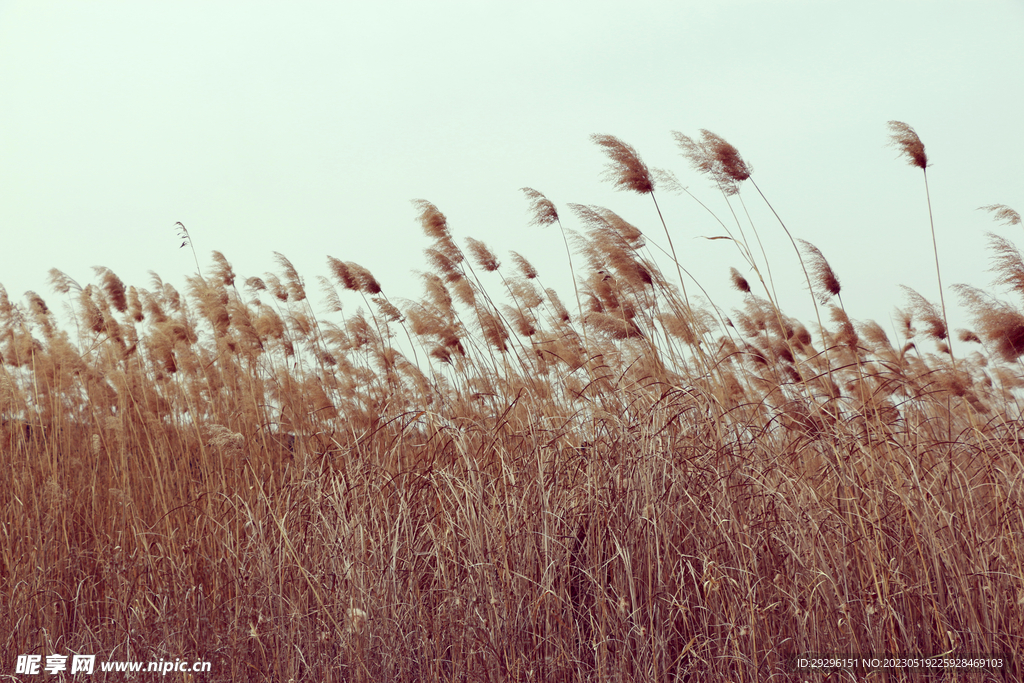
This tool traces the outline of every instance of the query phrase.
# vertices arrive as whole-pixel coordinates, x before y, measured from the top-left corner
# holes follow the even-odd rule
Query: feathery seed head
[[[712,178],[726,195],[736,195],[739,191],[738,183],[749,178],[753,169],[742,158],[736,148],[722,138],[707,130],[701,129],[702,138],[699,142],[679,132],[674,132],[673,136],[683,155],[697,171]]]
[[[52,288],[60,294],[67,294],[73,289],[80,292],[82,288],[77,282],[61,271],[53,267],[49,272],[48,281]]]
[[[1012,362],[1024,355],[1024,315],[1008,306],[1000,306],[989,311],[982,315],[980,322],[986,336],[995,346],[996,350],[1005,361]]]
[[[538,273],[531,263],[525,258],[525,257],[512,250],[511,255],[513,262],[526,279],[533,279],[537,277]]]
[[[475,306],[476,300],[476,294],[472,285],[465,277],[459,276],[457,279],[450,281],[451,290],[456,299],[467,306]]]
[[[802,345],[807,346],[811,344],[812,340],[810,333],[802,324],[797,324],[792,338]]]
[[[601,207],[570,204],[570,208],[576,213],[580,220],[588,226],[592,232],[588,237],[588,243],[598,239],[610,240],[617,243],[621,249],[636,250],[645,245],[643,233],[637,228],[623,219],[611,210]]]
[[[560,322],[569,322],[571,317],[554,289],[548,288],[546,293],[554,311],[556,319]]]
[[[733,285],[736,289],[744,293],[750,293],[751,289],[747,280],[741,275],[737,269],[733,267],[730,270],[730,278]]]
[[[281,340],[284,338],[285,330],[284,323],[276,312],[270,306],[264,306],[260,309],[261,313],[254,321],[254,326],[260,338],[265,339],[271,338]]]
[[[353,262],[345,262],[349,271],[358,283],[358,290],[368,294],[376,294],[381,293],[382,289],[378,282],[370,272],[369,270]]]
[[[785,362],[792,365],[795,361],[792,352],[789,346],[786,342],[777,339],[769,343],[769,347],[776,358]]]
[[[263,291],[267,289],[265,282],[261,278],[253,276],[246,279],[245,284],[246,288],[250,289],[254,291]]]
[[[51,318],[51,312],[43,299],[36,293],[32,291],[27,291],[26,296],[29,303],[29,310],[34,320],[42,329],[43,334],[47,340],[52,340],[54,332],[54,327]]]
[[[377,337],[369,323],[361,311],[346,321],[346,330],[349,334],[352,344],[352,349],[360,349],[369,345],[373,345]]]
[[[993,218],[998,221],[1008,226],[1021,224],[1022,220],[1020,214],[1016,211],[1008,206],[1003,204],[993,204],[980,207],[979,210],[985,210],[994,214]]]
[[[820,304],[825,305],[831,297],[839,294],[841,290],[840,281],[819,249],[807,240],[799,240],[808,256],[808,267],[818,289],[816,297]]]
[[[958,332],[958,339],[963,342],[968,343],[981,343],[980,337],[974,332],[970,330],[964,329],[959,329]]]
[[[334,284],[327,278],[322,276],[318,276],[318,280],[321,286],[321,290],[325,296],[325,300],[328,310],[335,312],[342,312],[344,308]]]
[[[496,271],[500,268],[500,264],[494,255],[482,241],[467,236],[466,241],[470,252],[477,262],[479,266],[488,272]]]
[[[591,140],[603,148],[610,160],[606,173],[606,178],[612,181],[617,189],[623,189],[645,194],[653,192],[654,188],[654,181],[648,168],[634,148],[613,136],[596,134],[591,136]]]
[[[331,270],[338,282],[347,290],[355,291],[359,289],[359,283],[355,277],[351,272],[347,264],[332,256],[328,256],[328,263]]]
[[[287,285],[290,298],[294,301],[303,301],[306,297],[304,284],[293,264],[282,254],[278,252],[274,252],[275,259],[284,271],[285,278]]]
[[[429,237],[439,240],[450,239],[446,217],[436,206],[425,200],[414,200],[413,204],[419,211],[418,219],[425,232]]]
[[[452,353],[447,346],[441,345],[436,345],[430,348],[429,355],[432,357],[443,363],[452,364]]]
[[[103,330],[103,317],[98,307],[93,299],[92,291],[92,285],[87,285],[81,292],[79,296],[79,301],[86,326],[94,332],[98,333]]]
[[[424,284],[426,292],[427,298],[432,304],[442,310],[448,310],[452,304],[452,298],[441,278],[433,273],[422,273],[421,276],[424,280]]]
[[[938,308],[913,289],[906,286],[901,286],[910,301],[912,313],[927,326],[927,334],[936,340],[941,341],[947,339],[947,328],[943,317]]]
[[[221,280],[225,286],[233,286],[235,279],[235,274],[231,265],[227,260],[223,253],[215,250],[212,255],[214,260],[214,273],[217,278]]]
[[[507,280],[507,286],[510,293],[518,306],[528,309],[533,309],[540,305],[543,301],[543,293],[528,279],[521,277],[515,277]]]
[[[659,318],[665,329],[669,334],[681,340],[688,345],[693,345],[697,343],[699,338],[689,320],[686,316],[670,313],[662,313]]]
[[[478,313],[478,320],[483,337],[493,347],[502,352],[508,351],[507,341],[509,337],[508,331],[498,316],[490,311],[483,310]]]
[[[682,133],[674,130],[672,134],[683,156],[689,161],[697,172],[707,175],[714,175],[714,162],[705,145]]]
[[[608,226],[613,230],[633,249],[638,249],[644,245],[644,240],[643,233],[637,228],[623,219],[616,213],[608,209],[598,209],[601,216]]]
[[[533,316],[519,308],[509,306],[505,306],[505,314],[513,326],[521,335],[529,337],[537,333],[537,328]]]
[[[886,333],[880,325],[874,321],[869,321],[860,326],[859,331],[862,337],[875,347],[886,349],[890,348],[891,344]]]
[[[288,291],[277,276],[272,274],[268,273],[266,277],[266,281],[270,292],[281,302],[287,302],[289,298],[289,294]]]
[[[383,316],[390,322],[400,322],[404,320],[404,317],[398,308],[385,298],[383,297],[374,297],[372,300],[379,308]]]
[[[140,322],[144,320],[144,315],[141,302],[138,291],[133,285],[128,288],[128,309],[132,319],[136,322]]]
[[[1007,286],[1020,295],[1024,296],[1024,258],[1019,250],[1011,241],[1001,236],[992,233],[988,233],[993,264],[989,270],[997,275],[994,283]]]
[[[17,314],[17,307],[12,304],[4,287],[0,284],[0,320],[8,322],[13,322]]]
[[[833,321],[837,323],[838,329],[836,337],[836,343],[842,346],[846,346],[852,349],[856,349],[859,339],[854,327],[844,310],[838,306],[832,305],[830,308],[830,316]]]
[[[906,156],[909,164],[925,170],[928,165],[924,144],[912,127],[901,121],[889,121],[888,126],[890,130],[890,145],[900,148],[901,154]]]
[[[671,171],[667,169],[656,168],[651,171],[657,186],[677,194],[681,194],[687,190],[678,179],[676,175]]]
[[[167,321],[167,316],[156,297],[148,292],[144,291],[145,311],[153,322],[159,324]]]
[[[895,312],[897,321],[902,332],[907,339],[913,339],[916,335],[917,331],[913,324],[913,316],[912,312],[905,309],[901,309],[897,308]]]
[[[970,312],[976,326],[984,339],[993,344],[997,353],[1007,362],[1014,362],[1024,354],[1024,316],[1019,310],[1007,303],[999,301],[977,288],[961,284],[954,287]]]
[[[431,247],[424,250],[427,260],[436,271],[445,278],[446,282],[453,282],[463,278],[462,273],[458,270],[456,266],[459,261],[454,261],[446,252],[436,248]]]
[[[736,148],[719,136],[707,130],[702,129],[701,133],[712,157],[725,176],[734,181],[740,182],[749,178],[753,169],[744,161]]]
[[[34,291],[28,291],[26,294],[30,309],[35,316],[40,317],[45,317],[49,315],[50,311],[44,300]]]
[[[124,284],[117,275],[112,272],[109,268],[95,267],[96,273],[102,273],[102,284],[103,288],[116,310],[122,313],[127,310],[126,289]]]
[[[585,323],[596,331],[602,333],[615,340],[621,340],[644,336],[633,319],[625,319],[620,315],[614,315],[598,312],[591,312],[585,316]]]
[[[554,204],[541,193],[531,188],[521,188],[521,190],[531,202],[530,208],[531,220],[530,224],[544,227],[558,221],[559,217],[558,212]]]

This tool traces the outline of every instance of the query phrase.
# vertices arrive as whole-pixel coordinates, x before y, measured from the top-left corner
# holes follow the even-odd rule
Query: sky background
[[[754,169],[754,177],[794,235],[818,245],[842,280],[845,305],[852,318],[888,321],[907,284],[933,300],[938,296],[922,175],[887,145],[887,120],[903,120],[918,131],[933,165],[928,171],[944,282],[989,285],[985,231],[996,231],[1024,245],[1023,227],[1002,227],[977,207],[1000,202],[1023,212],[1024,1],[1018,0],[951,2],[708,1],[704,2],[302,2],[0,2],[0,282],[15,301],[33,289],[58,309],[60,298],[47,287],[48,269],[58,268],[83,284],[96,281],[92,266],[108,266],[128,284],[150,289],[150,270],[180,288],[196,264],[175,234],[175,221],[187,226],[204,269],[213,250],[222,251],[242,278],[276,271],[275,250],[291,258],[318,303],[317,275],[327,275],[327,255],[365,265],[393,298],[420,298],[422,289],[413,272],[427,268],[421,252],[428,244],[410,200],[426,198],[446,213],[455,238],[481,238],[509,264],[510,248],[532,260],[545,284],[573,300],[564,249],[556,229],[530,226],[521,186],[535,187],[557,204],[571,230],[579,227],[567,203],[609,207],[664,245],[662,229],[649,198],[616,191],[601,177],[606,160],[589,135],[611,134],[636,147],[650,167],[666,168],[724,219],[728,214],[723,198],[681,158],[670,131],[696,136],[705,127],[734,144]],[[732,244],[701,239],[723,231],[692,199],[662,190],[658,198],[682,261],[726,311],[741,304],[742,296],[729,288],[729,266],[744,266]],[[741,193],[767,248],[783,309],[809,323],[813,315],[802,273],[786,236],[752,187]]]

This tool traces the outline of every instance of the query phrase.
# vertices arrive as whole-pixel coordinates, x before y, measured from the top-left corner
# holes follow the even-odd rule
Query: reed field
[[[840,280],[823,253],[778,222],[752,223],[744,206],[768,202],[741,153],[715,133],[675,134],[682,176],[692,177],[693,195],[668,173],[651,171],[632,147],[612,136],[592,137],[608,158],[607,179],[622,190],[651,196],[649,220],[636,227],[605,207],[554,203],[538,191],[524,188],[524,205],[572,274],[573,287],[556,293],[523,255],[495,256],[484,242],[456,233],[437,206],[416,201],[419,222],[430,241],[418,299],[384,290],[366,266],[328,256],[324,274],[309,282],[279,253],[277,273],[244,278],[219,251],[179,290],[154,274],[151,283],[130,286],[104,267],[88,285],[51,270],[53,293],[12,298],[0,287],[0,636],[5,654],[0,680],[13,680],[15,656],[84,653],[112,660],[211,661],[211,672],[161,677],[189,681],[1020,681],[1024,667],[1012,659],[1024,640],[1024,432],[1019,403],[1024,382],[1024,260],[1013,242],[1023,236],[1019,213],[992,204],[992,281],[987,289],[942,282],[927,187],[929,160],[913,128],[890,121],[894,160],[918,175],[922,254],[935,255],[936,281],[908,284],[942,293],[935,302],[908,288],[895,334],[844,309]],[[731,211],[707,215],[737,265],[717,282],[695,282],[675,249],[688,227],[663,220],[657,199],[672,191],[693,202],[723,194]],[[793,658],[813,653],[853,656],[1012,656],[1001,669],[887,668],[816,673],[794,669]],[[791,243],[816,314],[799,322],[780,308],[762,243]],[[732,286],[742,308],[719,308],[714,297]],[[947,313],[956,309],[971,329],[949,329]]]

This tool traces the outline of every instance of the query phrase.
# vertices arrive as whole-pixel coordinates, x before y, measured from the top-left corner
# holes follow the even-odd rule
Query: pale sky
[[[412,271],[425,269],[423,236],[410,200],[426,198],[446,213],[455,237],[484,239],[507,264],[510,248],[533,260],[545,284],[573,299],[558,230],[529,226],[522,186],[536,187],[558,205],[569,229],[579,227],[567,203],[610,207],[663,245],[662,229],[649,198],[614,191],[601,177],[605,159],[588,136],[611,133],[637,148],[649,166],[667,168],[725,220],[724,200],[679,154],[670,131],[695,136],[705,127],[734,144],[754,169],[754,177],[795,236],[817,244],[843,281],[843,299],[853,319],[874,318],[885,326],[905,283],[935,300],[937,290],[922,175],[886,145],[889,119],[907,122],[919,132],[933,166],[928,169],[944,282],[988,286],[985,231],[994,230],[1024,245],[1024,229],[998,226],[979,206],[1002,202],[1024,213],[1024,2],[1017,0],[842,2],[810,1],[532,2],[45,2],[0,2],[0,280],[13,300],[34,289],[57,310],[61,299],[46,286],[47,271],[56,266],[83,284],[96,281],[91,266],[108,266],[128,284],[150,289],[150,269],[180,288],[196,268],[190,250],[180,250],[174,222],[187,225],[204,269],[212,250],[222,250],[241,277],[275,271],[274,250],[291,258],[317,303],[316,275],[327,275],[327,255],[370,268],[391,297],[420,298],[422,290]],[[728,284],[729,267],[744,265],[729,242],[698,239],[722,231],[694,201],[662,191],[658,198],[684,263],[726,311],[742,302]],[[742,193],[769,252],[784,311],[812,323],[802,274],[784,233],[751,187]]]

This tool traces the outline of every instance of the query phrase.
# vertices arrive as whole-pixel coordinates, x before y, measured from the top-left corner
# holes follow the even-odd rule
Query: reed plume
[[[101,275],[101,279],[103,290],[107,295],[113,306],[118,312],[123,313],[127,311],[127,306],[126,289],[124,283],[110,269],[104,268],[95,268],[96,272]]]
[[[530,202],[530,224],[543,227],[559,222],[559,216],[556,206],[545,196],[532,188],[525,187],[520,189]]]
[[[235,280],[235,274],[233,268],[222,252],[216,250],[211,253],[215,263],[214,274],[224,286],[233,287]]]
[[[369,270],[356,263],[348,262],[346,264],[350,273],[355,280],[358,286],[358,291],[372,295],[382,293],[382,287]]]
[[[1001,358],[1007,362],[1017,361],[1024,353],[1024,315],[1015,307],[997,300],[976,288],[958,284],[956,290],[970,313],[975,325],[985,340],[992,345]]]
[[[1020,214],[1016,211],[1008,206],[1003,204],[993,204],[979,207],[979,210],[985,210],[993,213],[993,219],[1007,226],[1020,225],[1022,222]]]
[[[530,279],[535,279],[538,275],[537,271],[531,263],[527,259],[517,252],[514,251],[510,252],[513,262],[525,278]]]
[[[901,155],[906,157],[908,163],[925,171],[929,164],[923,143],[914,129],[904,122],[892,120],[887,123],[890,130],[890,145],[898,148]]]
[[[679,132],[673,132],[673,136],[683,155],[697,171],[712,178],[727,196],[739,193],[739,183],[750,178],[753,171],[752,167],[744,161],[736,148],[719,136],[707,130],[701,129],[701,140],[697,141]]]
[[[62,294],[68,294],[72,289],[79,293],[82,288],[77,282],[66,274],[55,268],[51,268],[48,274],[48,283],[53,290]]]
[[[982,343],[981,338],[973,331],[965,329],[959,329],[957,335],[959,340],[968,343]]]
[[[898,121],[889,121],[888,125],[890,129],[890,145],[899,148],[900,154],[906,157],[909,164],[922,170],[924,180],[931,232],[940,300],[940,304],[944,329],[948,329],[948,320],[944,298],[944,290],[942,282],[936,235],[927,176],[928,160],[923,143],[912,127],[905,123]],[[949,348],[950,356],[953,357],[952,347]]]
[[[466,242],[470,253],[476,261],[479,266],[485,271],[490,272],[496,271],[500,268],[500,264],[495,256],[483,242],[468,236]]]
[[[572,281],[577,307],[577,311],[581,321],[583,317],[583,308],[573,264],[572,253],[565,230],[561,223],[557,209],[554,204],[546,196],[532,188],[525,187],[520,189],[530,202],[529,210],[531,218],[530,224],[544,227],[557,222],[562,237],[567,256],[569,270],[573,275]],[[583,328],[584,344],[586,345],[587,329]],[[564,322],[569,322],[567,314]]]
[[[264,279],[254,276],[245,279],[245,287],[255,292],[264,291],[268,288],[263,280]]]
[[[741,292],[750,294],[751,290],[749,283],[740,273],[735,267],[730,269],[730,280],[734,288]]]
[[[939,309],[912,288],[905,286],[901,286],[910,302],[910,309],[919,321],[925,324],[928,335],[939,342],[948,338],[948,330],[944,316]]]
[[[682,293],[683,315],[694,316],[683,275],[684,269],[677,255],[672,238],[654,192],[654,180],[652,174],[635,149],[617,138],[609,135],[592,135],[591,140],[603,148],[610,159],[604,178],[611,180],[616,188],[650,195],[668,241],[671,257],[675,265]],[[640,232],[616,216],[611,220],[602,215],[605,222],[622,236],[627,242],[631,241],[623,229],[631,228],[636,231],[636,239],[640,239]],[[699,342],[693,345],[700,362],[707,372],[711,372],[711,364],[703,347]],[[638,266],[632,271],[648,284],[652,284],[653,280],[644,266]]]
[[[651,194],[654,189],[654,181],[648,168],[634,148],[615,137],[610,135],[595,134],[590,137],[593,142],[603,148],[609,159],[609,163],[605,173],[606,179],[610,180],[617,189],[629,190],[641,194]]]
[[[816,297],[819,303],[824,305],[834,296],[838,296],[841,291],[841,283],[828,262],[818,248],[809,242],[801,239],[799,240],[808,256],[809,269],[817,286]]]
[[[988,232],[989,246],[992,253],[992,263],[990,271],[995,273],[996,277],[994,281],[994,285],[1007,287],[1024,300],[1024,260],[1019,249],[1008,239]]]
[[[433,204],[425,200],[416,200],[412,203],[419,211],[418,219],[426,235],[434,240],[435,248],[454,264],[459,264],[463,257],[462,252],[452,239],[446,216]]]
[[[136,287],[132,286],[128,288],[127,302],[128,312],[132,320],[138,323],[143,321],[145,317],[139,292]]]

